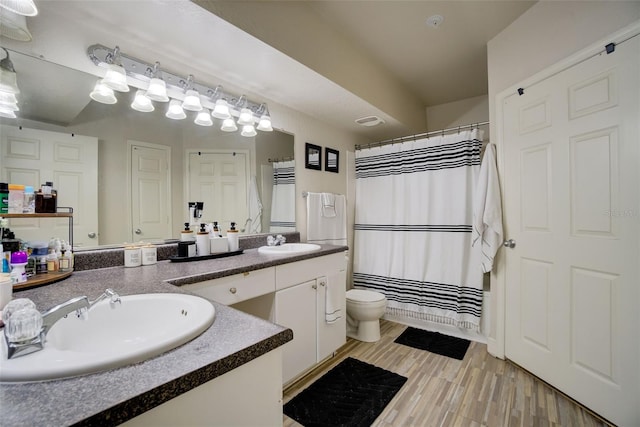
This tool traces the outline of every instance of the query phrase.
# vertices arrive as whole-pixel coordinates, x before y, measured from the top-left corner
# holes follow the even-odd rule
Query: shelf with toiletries
[[[72,258],[68,256],[63,259],[56,258],[55,264],[60,265],[63,261],[67,263],[67,268],[53,271],[47,271],[41,274],[40,273],[27,276],[26,280],[17,283],[13,283],[13,289],[17,290],[35,287],[50,284],[64,279],[70,276],[73,272],[72,263]],[[0,218],[9,219],[42,218],[68,218],[69,248],[73,248],[73,208],[69,207],[57,207],[57,212],[19,213],[0,213]],[[66,253],[70,254],[71,250]]]

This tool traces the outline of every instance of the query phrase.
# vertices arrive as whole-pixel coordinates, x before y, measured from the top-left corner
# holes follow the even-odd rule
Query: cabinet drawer
[[[318,277],[325,276],[330,272],[345,270],[347,265],[346,254],[343,252],[318,257],[276,266],[276,289],[280,290]]]
[[[275,267],[262,269],[220,278],[182,286],[182,288],[197,295],[228,305],[234,304],[243,301],[275,291]]]

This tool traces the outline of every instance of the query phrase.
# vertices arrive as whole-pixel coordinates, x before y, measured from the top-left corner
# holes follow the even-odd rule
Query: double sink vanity
[[[4,426],[42,425],[225,425],[282,425],[282,386],[302,375],[337,350],[345,341],[344,315],[335,323],[325,323],[325,307],[330,291],[344,313],[346,274],[345,246],[324,245],[314,248],[294,244],[278,249],[246,249],[239,256],[182,263],[161,261],[154,265],[131,268],[119,266],[74,272],[72,276],[58,283],[14,293],[14,298],[30,298],[41,311],[80,295],[95,297],[112,287],[122,299],[109,314],[116,316],[121,305],[134,306],[136,299],[178,300],[185,295],[198,295],[212,302],[213,322],[194,338],[162,354],[98,372],[65,378],[31,382],[0,382],[0,423]],[[184,317],[194,309],[185,301],[166,305],[167,319],[157,322],[157,329],[167,330],[182,320],[172,317],[175,306],[190,307],[179,314]],[[108,328],[97,331],[105,337],[101,347],[99,336],[90,337],[97,343],[85,346],[92,351],[99,348],[109,351],[109,336],[119,334]],[[153,328],[154,321],[144,323],[129,316],[130,320],[114,323],[113,329]],[[36,362],[37,352],[19,358]],[[150,311],[145,319],[159,319],[158,314]],[[102,313],[89,310],[89,321]],[[74,351],[85,351],[79,343]],[[75,318],[62,320],[84,322]],[[41,360],[33,370],[40,369]]]

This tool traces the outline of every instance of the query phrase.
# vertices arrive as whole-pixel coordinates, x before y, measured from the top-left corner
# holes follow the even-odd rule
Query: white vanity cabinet
[[[346,259],[344,253],[337,253],[292,263],[276,266],[276,289],[274,307],[274,323],[293,329],[294,339],[283,346],[283,383],[286,384],[314,366],[330,355],[346,342]],[[338,302],[342,317],[333,323],[327,323],[325,317],[326,300],[331,292],[336,294],[331,296]]]
[[[226,305],[231,305],[254,298],[271,293],[275,292],[275,267],[267,268],[246,272],[217,279],[208,280],[192,284],[182,286],[182,288],[197,295],[213,300]]]

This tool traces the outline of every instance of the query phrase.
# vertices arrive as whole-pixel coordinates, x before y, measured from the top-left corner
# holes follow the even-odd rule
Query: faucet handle
[[[76,310],[76,317],[84,321],[88,320],[89,316],[88,308],[87,307],[83,307]]]
[[[40,334],[43,322],[42,315],[35,308],[27,307],[13,312],[5,325],[4,331],[7,341],[14,343],[21,342],[34,339]]]
[[[111,304],[120,303],[121,305],[121,299],[118,293],[116,292],[112,289],[111,288],[107,288],[105,291],[105,293],[109,298],[110,296],[110,302]]]

